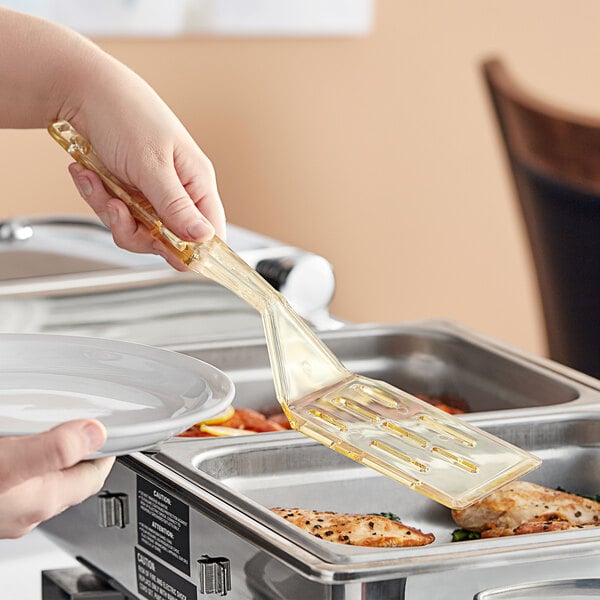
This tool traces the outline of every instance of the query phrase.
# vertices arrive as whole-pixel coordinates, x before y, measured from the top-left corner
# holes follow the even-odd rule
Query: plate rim
[[[210,418],[218,414],[230,405],[235,395],[235,384],[227,374],[217,367],[200,359],[169,349],[142,343],[88,336],[38,333],[8,333],[0,333],[0,347],[13,341],[24,342],[33,342],[38,341],[79,346],[89,345],[99,349],[104,349],[127,354],[135,354],[137,350],[160,363],[156,355],[168,356],[173,361],[184,363],[181,368],[186,369],[186,364],[191,366],[190,370],[204,369],[207,373],[201,376],[206,388],[203,394],[209,395],[196,410],[191,410],[180,416],[159,420],[121,425],[105,426],[109,435],[104,445],[108,445],[111,439],[121,438],[128,434],[133,436],[158,434],[162,431],[183,430],[199,420],[194,414],[201,414],[203,418]],[[0,436],[25,436],[39,434],[63,423],[81,418],[102,421],[102,417],[74,417],[51,424],[48,428],[40,431],[3,431],[0,424]],[[215,382],[219,387],[210,385]]]

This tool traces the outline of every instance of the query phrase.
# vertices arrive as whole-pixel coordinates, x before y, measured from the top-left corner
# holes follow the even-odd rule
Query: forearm
[[[180,237],[188,241],[204,241],[216,233],[225,235],[225,217],[217,189],[214,171],[210,162],[178,119],[153,89],[139,76],[84,37],[64,27],[0,7],[0,128],[43,128],[57,120],[67,120],[92,144],[101,161],[118,178],[141,191],[155,207],[162,220]],[[125,249],[160,252],[149,232],[136,224],[124,205],[111,203],[102,185],[92,194],[92,181],[86,181],[85,173],[75,173],[76,182],[82,194],[106,224],[112,226],[115,241]],[[119,227],[111,220],[110,207],[120,212]]]
[[[0,127],[13,128],[30,128],[45,127],[55,119],[75,119],[85,100],[84,94],[94,93],[89,88],[93,81],[100,81],[104,72],[114,72],[114,64],[119,64],[90,41],[65,27],[0,7]]]

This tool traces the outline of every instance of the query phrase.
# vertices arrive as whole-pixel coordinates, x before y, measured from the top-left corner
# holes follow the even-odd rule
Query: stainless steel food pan
[[[138,454],[121,458],[107,481],[105,493],[125,501],[131,521],[123,527],[98,527],[98,498],[93,498],[69,510],[44,525],[44,530],[69,552],[136,594],[136,557],[149,553],[140,546],[140,489],[156,490],[158,495],[189,507],[185,528],[189,541],[187,573],[168,567],[169,555],[150,558],[200,590],[202,560],[227,561],[232,582],[228,596],[237,600],[449,600],[471,598],[483,590],[555,578],[590,578],[596,576],[600,557],[600,528],[584,529],[454,543],[450,542],[453,525],[449,510],[294,432],[232,439],[207,439],[185,444],[170,441],[157,456]],[[496,415],[476,419],[482,427],[543,457],[543,466],[528,479],[551,487],[560,486],[582,494],[597,493],[600,488],[600,410],[584,406],[571,406],[568,413],[557,407],[543,408],[536,414]],[[406,523],[436,534],[436,541],[427,547],[384,549],[344,546],[313,538],[270,512],[271,506],[289,506],[346,512],[396,511]],[[166,507],[162,517],[167,525],[172,519]],[[161,540],[168,550],[169,539]]]
[[[275,506],[357,513],[390,511],[400,515],[406,523],[436,535],[436,541],[431,547],[403,550],[401,554],[413,558],[411,569],[424,569],[429,554],[438,568],[443,556],[448,565],[454,564],[464,550],[502,548],[505,539],[450,543],[452,530],[456,528],[447,509],[303,436],[277,433],[264,436],[259,442],[252,436],[237,438],[222,438],[194,446],[167,444],[156,460],[186,475],[203,488],[330,563],[356,563],[366,560],[384,559],[398,551],[368,549],[325,542],[304,533],[267,510]],[[553,488],[560,487],[582,494],[597,494],[600,490],[600,405],[597,411],[573,408],[568,415],[555,409],[533,417],[512,417],[482,420],[478,423],[492,433],[539,456],[544,464],[525,479]],[[535,547],[544,539],[541,535],[518,536],[507,541],[513,549]],[[589,534],[600,542],[600,527],[580,537],[581,529],[571,533],[574,545]],[[560,532],[555,539],[566,539],[565,532]],[[471,557],[470,567],[478,561]]]
[[[58,544],[141,599],[137,559],[149,551],[140,547],[140,485],[187,507],[184,539],[187,543],[188,570],[184,573],[157,553],[149,553],[157,567],[198,590],[192,598],[216,597],[201,593],[204,562],[211,560],[230,566],[231,589],[226,596],[239,600],[465,600],[487,589],[555,578],[588,578],[596,576],[600,557],[600,528],[451,543],[450,534],[454,527],[448,510],[376,473],[296,433],[286,432],[233,438],[173,439],[156,454],[136,454],[118,459],[101,498],[90,498],[42,526]],[[384,379],[415,393],[455,395],[468,401],[474,412],[463,417],[540,456],[544,462],[529,480],[586,494],[600,492],[600,382],[553,363],[537,358],[448,322],[429,321],[395,326],[358,326],[320,334],[329,346],[353,371]],[[424,548],[374,549],[340,546],[311,537],[275,516],[269,509],[276,504],[345,512],[394,511],[408,524],[436,534],[436,542]],[[236,405],[262,409],[277,407],[264,339],[256,338],[204,343],[176,348],[225,369],[237,385]],[[118,526],[107,527],[106,517],[115,512],[130,519]],[[165,523],[170,523],[169,509],[165,504]],[[159,538],[168,550],[169,538]]]
[[[411,393],[433,396],[450,396],[467,401],[473,413],[550,406],[572,406],[598,401],[596,391],[600,382],[559,365],[533,356],[449,321],[429,320],[395,325],[352,325],[333,331],[321,332],[319,336],[351,371],[388,382]],[[236,384],[237,392],[234,402],[237,406],[269,411],[278,408],[264,336],[254,338],[236,339],[168,347],[203,360],[227,372]]]
[[[247,585],[271,598],[303,598],[295,592],[302,577],[328,579],[338,581],[355,577],[363,581],[384,580],[401,577],[407,579],[406,598],[469,598],[484,588],[547,578],[552,575],[594,576],[600,563],[600,528],[452,543],[451,534],[456,527],[449,510],[299,435],[272,434],[259,441],[248,439],[220,440],[194,448],[172,444],[156,459],[189,479],[289,543],[300,548],[321,564],[305,564],[302,575],[285,577],[285,583],[274,587],[272,580],[282,561],[291,566],[298,557],[284,552],[280,555],[253,557],[253,564],[245,570]],[[485,429],[540,456],[544,461],[542,467],[526,479],[553,488],[558,486],[583,494],[596,494],[600,489],[600,411],[573,407],[567,414],[555,408],[547,409],[536,416],[517,416],[478,420]],[[379,549],[344,546],[317,539],[272,514],[269,509],[274,506],[295,507],[355,513],[390,511],[399,514],[406,523],[436,535],[436,541],[425,548]],[[464,595],[451,595],[451,589],[460,590]],[[449,587],[439,585],[445,580]]]

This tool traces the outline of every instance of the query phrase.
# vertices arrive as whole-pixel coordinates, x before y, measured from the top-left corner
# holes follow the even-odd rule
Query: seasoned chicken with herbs
[[[421,546],[429,544],[435,539],[433,534],[427,534],[417,529],[407,526],[400,522],[383,516],[367,514],[353,514],[308,510],[296,508],[271,508],[272,511],[303,530],[318,538],[342,544],[373,547],[398,547]]]
[[[482,538],[497,537],[594,526],[600,526],[600,503],[571,493],[550,489],[530,482],[518,481],[504,486],[488,496],[464,509],[451,511],[456,524],[466,530],[481,533]]]

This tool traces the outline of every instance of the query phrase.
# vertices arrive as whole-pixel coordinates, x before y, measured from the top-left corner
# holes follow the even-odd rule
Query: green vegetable
[[[381,516],[389,519],[393,521],[401,522],[401,518],[395,514],[391,512],[381,512],[377,513],[369,513],[375,516]]]
[[[481,538],[481,534],[477,532],[470,531],[463,529],[457,529],[452,532],[452,542],[458,542],[462,541],[479,539]]]

